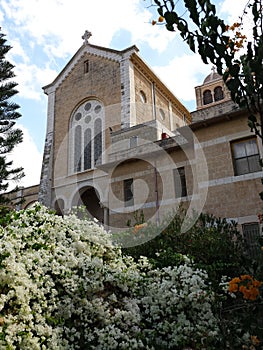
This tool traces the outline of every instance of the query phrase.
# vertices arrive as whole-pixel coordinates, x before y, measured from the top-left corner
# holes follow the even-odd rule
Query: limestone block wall
[[[146,220],[152,220],[150,221],[160,220],[173,210],[177,210],[179,205],[183,204],[187,207],[192,194],[192,188],[193,180],[192,167],[184,152],[178,147],[168,153],[164,149],[149,154],[142,160],[138,158],[123,162],[118,165],[114,171],[111,178],[111,187],[112,195],[109,196],[110,218],[110,225],[117,227],[122,227],[129,220],[133,220],[134,212],[142,209]],[[183,198],[176,198],[176,193],[174,177],[174,170],[179,166],[185,168],[186,181],[189,195]],[[128,179],[133,179],[134,201],[134,205],[125,207],[124,198],[124,181]]]
[[[134,70],[135,88],[135,92],[136,114],[136,124],[139,124],[155,119],[154,111],[153,90],[152,82],[137,69],[139,68],[135,68]],[[145,101],[143,101],[143,97],[145,97]]]
[[[39,185],[36,185],[28,187],[24,188],[21,188],[18,192],[9,194],[6,195],[15,203],[17,202],[15,201],[21,201],[19,200],[23,199],[23,202],[17,205],[16,205],[14,209],[18,210],[25,209],[29,207],[38,201]]]
[[[207,180],[199,181],[199,187],[208,189],[204,210],[218,216],[232,218],[238,221],[248,220],[257,221],[256,216],[261,210],[262,204],[259,194],[262,190],[261,178],[263,175],[262,171],[235,176],[233,160],[231,148],[231,142],[253,136],[247,125],[247,115],[242,111],[238,116],[226,119],[214,124],[201,127],[194,132],[199,141],[198,148],[202,147],[207,164],[209,176]],[[262,147],[261,142],[258,142],[259,152]]]
[[[55,127],[54,156],[54,161],[59,162],[55,176],[56,177],[66,176],[68,173],[68,135],[70,124],[70,119],[73,111],[79,105],[89,98],[96,98],[102,102],[105,107],[105,124],[106,142],[109,142],[109,127],[112,126],[120,125],[121,121],[119,112],[121,99],[120,92],[121,88],[120,79],[120,69],[118,63],[104,58],[96,57],[86,54],[79,63],[66,78],[56,91],[55,118]],[[89,72],[84,74],[84,62],[89,60]],[[62,144],[63,152],[59,152],[59,158],[56,157]]]

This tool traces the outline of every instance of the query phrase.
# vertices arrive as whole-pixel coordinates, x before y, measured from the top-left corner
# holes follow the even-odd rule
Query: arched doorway
[[[99,222],[104,223],[104,219],[103,221],[104,216],[103,209],[100,204],[100,200],[98,192],[94,187],[85,187],[80,190],[78,194],[79,196],[77,203],[77,206],[84,206],[87,210],[87,215],[91,218],[96,218]]]
[[[54,208],[56,212],[57,215],[62,216],[63,216],[64,212],[64,201],[63,199],[60,199],[56,200],[56,201],[54,205]]]

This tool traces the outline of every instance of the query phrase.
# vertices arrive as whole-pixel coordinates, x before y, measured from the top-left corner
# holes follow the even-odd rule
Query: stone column
[[[40,185],[38,201],[47,207],[51,207],[51,190],[52,186],[53,164],[53,149],[54,127],[54,118],[55,96],[55,91],[52,89],[45,91],[48,95],[48,107],[47,124],[46,135],[41,173]]]

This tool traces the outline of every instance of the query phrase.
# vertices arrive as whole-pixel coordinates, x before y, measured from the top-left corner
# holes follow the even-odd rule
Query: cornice
[[[155,84],[156,89],[160,91],[163,95],[177,107],[177,109],[181,111],[187,118],[188,122],[191,122],[191,116],[189,111],[188,110],[178,99],[161,80],[152,70],[143,60],[142,58],[137,55],[133,54],[131,57],[131,60],[135,67],[150,81]]]

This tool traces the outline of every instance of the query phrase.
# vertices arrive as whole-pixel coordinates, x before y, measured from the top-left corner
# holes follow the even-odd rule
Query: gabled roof
[[[133,64],[139,68],[147,78],[151,81],[156,82],[156,86],[184,115],[188,122],[192,120],[189,112],[187,109],[153,71],[147,63],[137,54],[139,50],[137,46],[133,45],[123,50],[117,50],[99,46],[90,44],[89,42],[84,42],[83,44],[63,69],[58,75],[53,82],[43,87],[44,92],[48,94],[53,91],[61,84],[74,68],[85,54],[88,54],[103,58],[117,62],[120,62],[124,59],[130,58]]]
[[[74,55],[63,69],[54,80],[53,82],[43,87],[44,92],[46,93],[50,90],[56,89],[69,74],[83,56],[87,53],[98,57],[102,57],[114,61],[119,62],[126,57],[130,57],[134,53],[136,53],[140,50],[134,45],[129,47],[121,51],[94,45],[88,43],[84,43]]]

